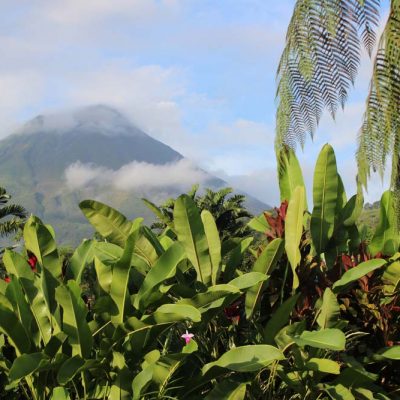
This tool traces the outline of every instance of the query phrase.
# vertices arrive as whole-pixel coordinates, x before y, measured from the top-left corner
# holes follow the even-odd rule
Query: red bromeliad
[[[270,229],[266,233],[268,240],[270,241],[276,238],[282,238],[284,235],[285,220],[288,206],[288,201],[283,201],[279,208],[275,208],[275,216],[269,212],[264,212],[264,216],[266,220],[270,227]]]

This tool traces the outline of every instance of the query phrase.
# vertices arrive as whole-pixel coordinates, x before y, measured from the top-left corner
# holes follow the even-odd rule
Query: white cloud
[[[112,186],[119,190],[130,190],[134,189],[149,190],[168,187],[185,188],[190,185],[204,183],[210,178],[206,173],[195,166],[188,159],[183,159],[174,163],[170,163],[163,165],[157,165],[144,162],[133,162],[123,166],[117,170],[113,170],[102,167],[78,162],[71,165],[65,170],[65,176],[68,187],[72,189],[83,188],[93,186]]]
[[[52,0],[52,1],[43,3],[42,14],[50,20],[59,24],[64,24],[70,27],[79,24],[93,24],[104,19],[108,19],[116,16],[126,18],[141,23],[155,17],[160,18],[164,14],[168,12],[176,12],[179,8],[180,1],[176,0],[112,0]]]
[[[16,118],[20,111],[26,107],[28,107],[37,100],[37,96],[42,94],[44,90],[44,82],[42,76],[30,70],[23,70],[16,72],[4,73],[0,74],[0,93],[2,93],[0,100],[0,117],[1,129],[0,136],[4,137],[12,132],[10,131],[17,126]]]
[[[251,170],[263,164],[273,155],[273,128],[264,123],[241,118],[226,123],[218,122],[218,112],[223,113],[226,106],[222,99],[214,99],[207,96],[188,91],[185,72],[177,68],[165,68],[155,65],[134,68],[122,62],[110,65],[94,73],[75,76],[68,89],[69,103],[82,105],[105,102],[122,110],[129,116],[133,123],[154,137],[171,146],[206,169],[223,169],[230,174],[240,173],[251,165]],[[190,132],[185,125],[186,113],[188,109],[199,115],[204,116],[204,126],[198,133]],[[264,147],[266,152],[259,152]]]
[[[77,162],[67,167],[65,171],[65,176],[67,185],[72,189],[84,188],[90,185],[97,184],[99,180],[103,185],[104,185],[110,181],[111,179],[112,172],[106,168],[102,167],[94,166],[88,164],[84,164]]]
[[[231,175],[240,175],[244,173],[255,169],[268,167],[274,164],[275,159],[273,143],[274,137],[274,130],[266,124],[261,122],[252,121],[247,119],[240,118],[231,122],[221,123],[211,123],[197,134],[188,135],[182,136],[176,144],[185,155],[194,160],[204,168],[211,171],[224,171],[224,173]]]
[[[159,138],[167,137],[174,132],[181,132],[181,110],[176,100],[185,94],[183,72],[175,68],[165,68],[155,65],[136,67],[131,67],[123,62],[110,64],[94,72],[77,74],[72,77],[67,89],[66,94],[68,101],[71,105],[84,105],[96,103],[106,103],[125,111],[132,119],[135,124],[154,136],[155,132]]]
[[[35,1],[21,0],[20,11],[16,12],[15,1],[5,0],[3,16],[7,18],[0,33],[0,47],[2,51],[2,64],[0,68],[0,120],[3,126],[2,135],[7,134],[9,125],[50,109],[100,103],[116,106],[130,116],[133,122],[158,139],[170,145],[208,170],[223,170],[223,174],[230,176],[246,190],[273,204],[277,203],[277,193],[273,127],[259,120],[272,120],[273,111],[266,105],[264,111],[258,109],[268,97],[260,97],[260,89],[273,97],[273,77],[287,22],[292,10],[292,1],[271,2],[266,6],[265,0],[251,0],[232,2],[228,11],[223,3],[208,7],[197,1],[169,0],[41,0]],[[338,165],[347,165],[343,170],[351,188],[355,174],[354,163],[345,164],[346,159],[354,159],[356,137],[361,120],[365,92],[355,101],[349,103],[344,114],[339,113],[336,123],[322,121],[315,144],[309,140],[301,157],[308,181],[312,182],[312,173],[317,154],[323,142],[329,141],[337,151]],[[69,171],[71,181],[79,184],[96,181],[101,174],[115,178],[118,171],[99,170],[94,167],[74,165]],[[357,86],[369,83],[371,64],[362,63]],[[237,111],[237,98],[246,98],[254,110]],[[259,121],[250,120],[256,114]]]
[[[277,206],[280,202],[280,197],[277,176],[275,168],[263,168],[265,169],[254,170],[246,174],[240,175],[226,175],[222,177],[231,185],[249,194],[271,206]]]

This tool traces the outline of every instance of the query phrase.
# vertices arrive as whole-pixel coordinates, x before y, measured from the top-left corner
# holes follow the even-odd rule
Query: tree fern
[[[276,145],[277,151],[285,145],[294,148],[298,142],[303,145],[307,134],[313,136],[324,108],[334,117],[338,107],[345,104],[350,86],[354,81],[359,66],[362,43],[371,56],[376,39],[376,28],[378,23],[380,0],[298,0],[288,28],[286,44],[278,69],[278,100]],[[372,170],[383,174],[389,158],[392,162],[391,186],[395,191],[400,214],[400,21],[400,0],[390,0],[389,16],[378,44],[366,107],[359,134],[357,155],[358,171],[358,183],[365,186]]]
[[[334,117],[339,106],[343,107],[347,99],[349,88],[353,84],[359,66],[362,44],[371,55],[376,38],[375,29],[378,23],[379,11],[379,0],[297,0],[287,33],[286,44],[278,68],[278,85],[277,94],[278,100],[276,145],[278,149],[284,144],[294,148],[297,142],[303,145],[307,134],[313,136],[324,108]]]
[[[392,186],[400,195],[400,165],[399,161],[400,143],[400,0],[392,0],[389,17],[382,35],[375,60],[373,73],[363,121],[359,136],[359,146],[357,156],[359,168],[359,174],[361,182],[366,185],[371,170],[377,171],[383,175],[388,156],[392,158]]]

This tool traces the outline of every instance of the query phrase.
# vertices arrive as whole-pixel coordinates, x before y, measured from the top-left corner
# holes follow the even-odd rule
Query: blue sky
[[[271,204],[278,204],[278,193],[275,168],[274,144],[276,69],[294,2],[289,0],[81,0],[3,0],[0,27],[0,89],[2,96],[0,107],[1,137],[6,136],[15,126],[40,113],[95,103],[111,104],[121,109],[138,125],[155,137],[170,145],[209,171]],[[310,192],[313,168],[319,150],[326,141],[335,147],[339,168],[349,194],[354,193],[356,137],[361,121],[372,63],[365,57],[360,73],[345,112],[339,112],[335,124],[327,117],[323,119],[314,142],[308,140],[303,152],[299,153]],[[378,177],[373,177],[367,197],[369,201],[376,200],[385,186]]]

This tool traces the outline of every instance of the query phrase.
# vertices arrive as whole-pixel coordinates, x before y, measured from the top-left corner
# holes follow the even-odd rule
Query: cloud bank
[[[199,184],[205,183],[210,177],[187,159],[183,159],[176,162],[162,165],[157,165],[149,163],[135,161],[125,165],[117,170],[108,169],[104,167],[78,162],[72,164],[66,168],[65,175],[67,186],[71,189],[77,189],[98,186],[111,186],[119,190],[126,190],[139,189],[143,191],[155,189],[161,189],[169,187],[182,188],[198,183]]]

